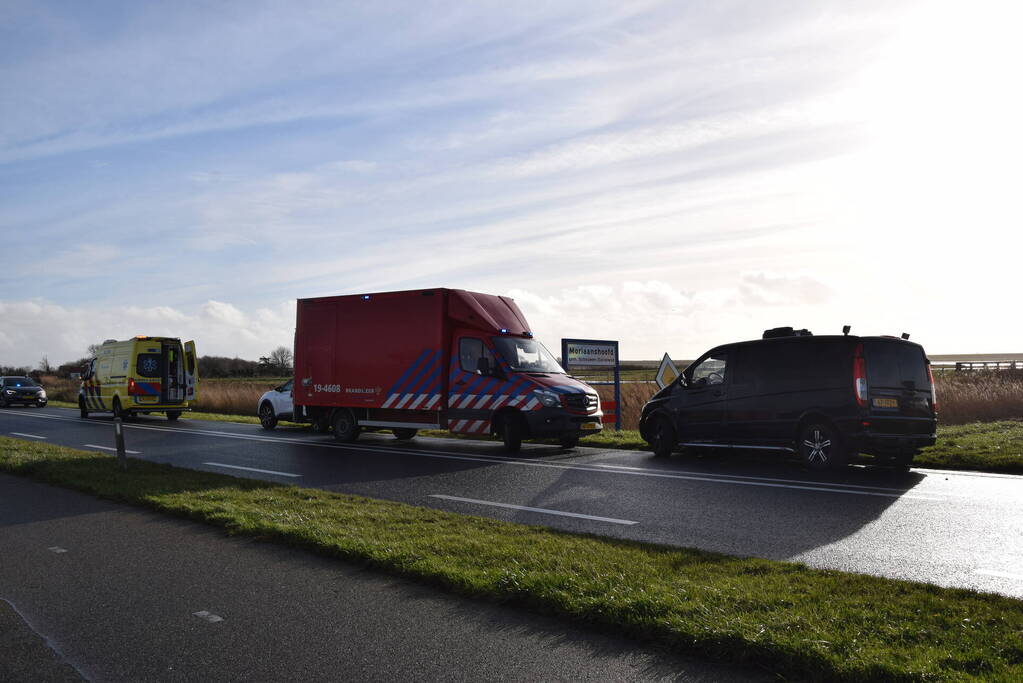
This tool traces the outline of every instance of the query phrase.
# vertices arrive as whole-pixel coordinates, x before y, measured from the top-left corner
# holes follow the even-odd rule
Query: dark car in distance
[[[815,336],[806,330],[779,327],[765,332],[761,340],[732,343],[714,348],[689,365],[677,380],[659,392],[643,407],[639,431],[657,456],[666,457],[679,447],[760,449],[796,453],[809,468],[820,469],[841,466],[855,453],[871,454],[878,462],[906,469],[921,448],[935,444],[937,404],[930,364],[922,347],[904,337],[850,336],[846,327],[842,336]]]
[[[2,376],[0,380],[0,407],[4,408],[17,404],[44,407],[47,403],[47,397],[44,389],[29,377],[21,376]]]

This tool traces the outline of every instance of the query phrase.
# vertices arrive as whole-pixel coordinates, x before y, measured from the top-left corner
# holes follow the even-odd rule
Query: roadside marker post
[[[127,470],[127,460],[124,441],[123,430],[123,422],[121,417],[115,417],[113,421],[115,430],[115,442],[117,453],[117,461],[122,470]]]

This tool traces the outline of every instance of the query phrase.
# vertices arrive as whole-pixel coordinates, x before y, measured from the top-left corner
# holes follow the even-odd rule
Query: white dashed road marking
[[[303,477],[301,476],[303,475],[297,474],[261,469],[211,462],[204,462],[205,465],[242,470],[281,476],[297,478]]]
[[[42,436],[31,434],[16,432],[11,432],[11,435],[29,438],[46,440],[48,438],[46,436]]]
[[[480,500],[439,494],[431,494],[430,497],[447,500],[499,507],[554,515],[571,517],[612,523],[624,525],[634,525],[639,522],[634,521],[603,517],[541,508],[529,507],[497,502]]]
[[[1006,578],[1023,581],[1023,574],[1006,572],[993,570],[978,569],[973,572],[977,574],[1002,578]]]
[[[191,614],[195,616],[205,620],[211,623],[216,623],[224,620],[223,618],[217,615],[205,610],[197,612]]]
[[[118,450],[113,447],[91,444],[84,444],[84,447],[100,449],[115,452]],[[125,449],[125,453],[130,454],[142,454],[138,451]]]
[[[53,546],[46,549],[56,554],[59,554],[68,552],[67,550],[61,547],[57,546]]]

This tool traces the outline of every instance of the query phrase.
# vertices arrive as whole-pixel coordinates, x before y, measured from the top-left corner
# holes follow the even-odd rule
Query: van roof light
[[[848,336],[849,333],[851,329],[851,325],[844,325],[842,329],[843,335]]]
[[[910,334],[908,333],[903,333],[902,332],[901,337],[903,340],[907,340],[910,338]]]

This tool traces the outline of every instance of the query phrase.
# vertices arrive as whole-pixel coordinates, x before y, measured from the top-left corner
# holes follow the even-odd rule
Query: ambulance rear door
[[[195,401],[198,397],[198,382],[199,378],[197,358],[194,341],[188,341],[183,344],[185,360],[185,401]]]

